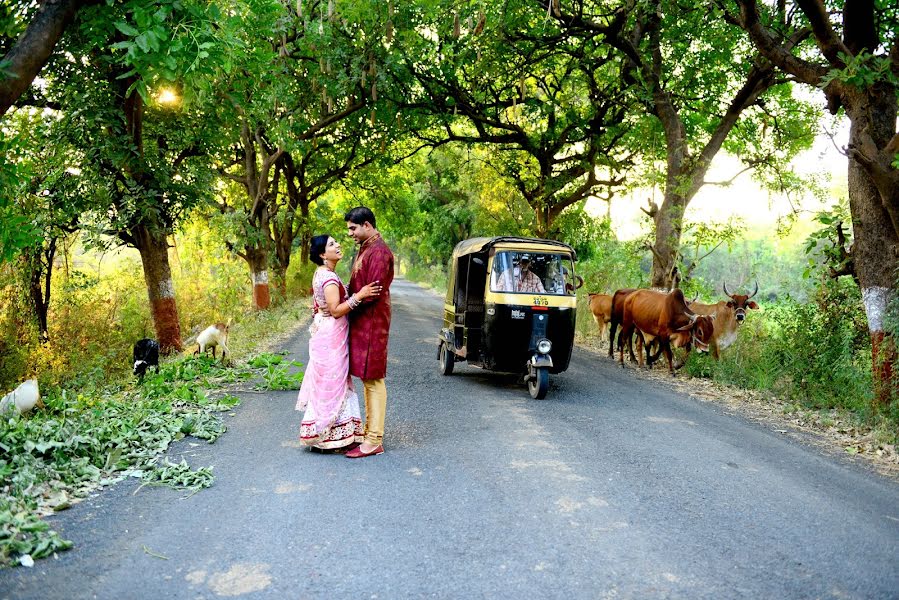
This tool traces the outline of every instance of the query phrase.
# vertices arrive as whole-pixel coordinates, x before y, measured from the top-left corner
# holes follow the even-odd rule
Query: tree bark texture
[[[51,290],[51,284],[53,260],[56,252],[57,238],[51,237],[46,247],[39,247],[28,249],[23,252],[23,258],[28,276],[28,294],[32,312],[38,327],[40,341],[45,342],[49,340],[48,316]]]
[[[16,101],[28,88],[46,63],[66,28],[80,8],[94,2],[83,0],[44,0],[34,18],[12,48],[2,60],[10,62],[5,69],[10,73],[10,77],[0,81],[0,116],[3,116]]]
[[[306,265],[310,258],[310,247],[312,235],[310,228],[310,207],[311,201],[299,203],[301,214],[301,222],[299,225],[299,231],[300,265]],[[339,231],[333,234],[339,236]]]
[[[254,309],[259,310],[266,310],[271,304],[271,295],[268,269],[269,257],[268,251],[263,248],[247,246],[242,255],[248,264],[250,271],[253,288],[252,292],[253,304]]]
[[[133,227],[132,235],[138,242],[137,247],[141,256],[152,316],[161,353],[167,355],[183,350],[178,314],[168,255],[167,235],[152,232],[143,224]]]
[[[894,341],[885,330],[884,318],[891,300],[895,294],[896,278],[899,271],[899,234],[889,212],[897,207],[889,205],[896,200],[895,195],[886,196],[880,192],[868,168],[855,158],[850,157],[848,179],[849,200],[855,241],[851,252],[867,316],[872,344],[872,372],[874,377],[876,398],[880,404],[886,404],[897,390],[892,378],[896,354]],[[895,96],[891,92],[877,95],[860,93],[848,95],[844,98],[844,105],[850,118],[850,147],[862,147],[867,136],[879,148],[886,146],[894,136],[897,111]]]
[[[661,206],[654,217],[655,231],[655,243],[652,248],[653,258],[650,282],[651,287],[661,289],[671,289],[678,258],[683,225],[683,215],[689,200],[680,195],[666,191],[665,197]]]

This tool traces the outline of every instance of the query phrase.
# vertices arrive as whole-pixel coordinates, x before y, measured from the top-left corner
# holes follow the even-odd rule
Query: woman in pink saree
[[[319,266],[313,277],[313,303],[315,314],[310,328],[309,357],[295,409],[305,411],[300,428],[300,439],[303,444],[319,450],[348,449],[362,443],[363,433],[359,402],[349,374],[349,323],[346,315],[365,298],[379,295],[380,283],[375,281],[349,297],[345,286],[334,270],[343,255],[339,243],[326,234],[312,238],[309,258]]]

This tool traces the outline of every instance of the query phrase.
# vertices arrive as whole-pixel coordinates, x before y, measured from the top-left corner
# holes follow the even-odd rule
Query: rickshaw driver
[[[497,284],[501,287],[496,291],[510,291],[528,293],[545,293],[545,289],[540,278],[529,269],[530,265],[530,256],[527,254],[521,254],[518,267],[511,267],[503,272]],[[514,289],[511,290],[505,289],[507,282],[513,282]]]

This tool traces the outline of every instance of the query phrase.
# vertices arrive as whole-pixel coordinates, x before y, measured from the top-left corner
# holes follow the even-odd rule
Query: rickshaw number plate
[[[539,297],[534,297],[533,300],[533,304],[536,306],[547,306],[550,304],[549,303],[548,299]]]

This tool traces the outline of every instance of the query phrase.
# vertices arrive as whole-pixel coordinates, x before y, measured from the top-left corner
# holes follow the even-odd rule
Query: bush
[[[722,353],[720,363],[707,356],[692,355],[685,368],[693,376],[711,377],[722,382],[748,388],[767,390],[807,408],[822,409],[841,408],[865,415],[869,412],[871,398],[870,347],[858,289],[853,282],[828,280],[821,284],[813,303],[800,303],[790,298],[766,307],[759,313],[752,312],[740,329],[737,342]]]
[[[15,264],[7,264],[0,271],[0,395],[28,377],[37,376],[42,387],[52,385],[91,386],[93,381],[130,375],[132,347],[137,338],[156,337],[138,251],[124,249],[104,254],[78,253],[62,257],[65,266],[58,265],[53,274],[50,310],[48,317],[49,341],[41,343],[21,295],[22,289],[15,276]],[[284,306],[292,316],[285,316],[282,311],[253,311],[251,304],[252,292],[246,264],[208,241],[213,234],[201,223],[196,223],[175,237],[175,248],[170,254],[170,258],[183,341],[187,344],[197,333],[212,323],[232,320],[231,347],[232,353],[243,345],[242,332],[254,327],[281,326],[284,318],[295,320],[305,315],[292,299],[306,296],[314,265],[299,265],[296,259],[288,271],[287,300]]]
[[[779,383],[780,393],[809,407],[820,408],[844,408],[857,411],[863,410],[871,403],[871,350],[858,288],[853,282],[827,280],[819,289],[814,303],[801,304],[790,301],[782,304],[772,314],[773,325],[779,330],[771,354],[782,370],[783,378]]]
[[[612,239],[607,239],[601,244],[596,245],[589,259],[579,260],[575,270],[584,280],[584,285],[578,292],[578,303],[576,321],[576,331],[581,336],[598,336],[598,329],[589,308],[589,293],[598,293],[613,294],[615,290],[628,287],[647,287],[647,274],[640,269],[640,263],[643,253],[636,242],[622,242]]]

